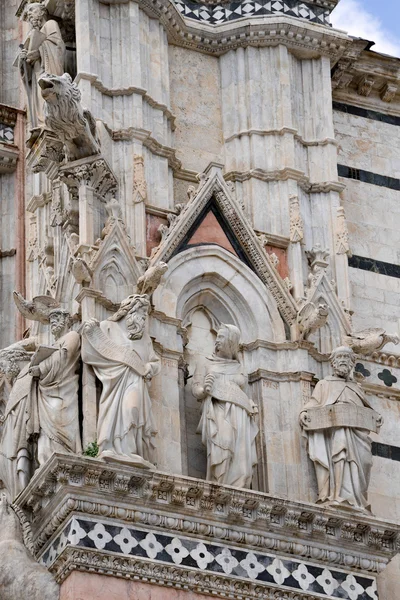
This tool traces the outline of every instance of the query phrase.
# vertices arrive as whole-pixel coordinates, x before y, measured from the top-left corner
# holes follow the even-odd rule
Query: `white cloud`
[[[400,57],[400,39],[398,38],[385,28],[381,20],[376,16],[364,9],[362,5],[362,0],[341,0],[331,15],[331,20],[333,27],[344,30],[354,37],[359,37],[376,42],[371,50],[390,55]]]

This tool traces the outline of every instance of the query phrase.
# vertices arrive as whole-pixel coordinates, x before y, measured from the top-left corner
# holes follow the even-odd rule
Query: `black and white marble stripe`
[[[288,590],[297,590],[319,595],[322,598],[339,598],[343,600],[378,600],[376,581],[373,577],[310,563],[306,561],[302,562],[273,554],[265,554],[215,543],[208,543],[182,536],[174,536],[138,528],[123,526],[104,521],[72,517],[61,533],[56,538],[42,556],[41,562],[49,567],[53,564],[67,546],[79,547],[129,557],[148,559],[164,564],[174,564],[178,566],[239,578]]]
[[[174,4],[183,16],[210,24],[219,24],[250,16],[260,16],[277,14],[282,15],[305,19],[312,22],[325,25],[329,25],[329,17],[330,11],[327,9],[296,0],[238,0],[228,3],[218,4],[206,4],[189,0],[173,0]]]

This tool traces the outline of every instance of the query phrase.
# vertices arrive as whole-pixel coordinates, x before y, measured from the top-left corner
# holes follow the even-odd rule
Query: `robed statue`
[[[315,466],[318,488],[318,502],[331,505],[363,510],[370,510],[367,496],[372,462],[371,441],[369,435],[370,431],[378,432],[383,418],[371,408],[360,385],[351,376],[355,361],[355,356],[351,348],[343,346],[335,349],[330,357],[334,375],[326,377],[317,383],[313,394],[300,413],[300,421],[308,441],[308,453]]]
[[[23,340],[6,349],[1,351],[3,370],[10,379],[10,365],[15,365],[22,352],[27,348],[35,350],[18,374],[13,367],[14,378],[4,414],[0,442],[0,476],[12,499],[26,486],[36,467],[45,463],[54,452],[69,453],[81,453],[81,446],[79,428],[78,392],[79,378],[80,337],[77,332],[70,330],[72,323],[71,315],[59,306],[52,298],[45,296],[35,298],[32,302],[25,301],[20,294],[14,292],[14,298],[19,309],[26,318],[50,324],[50,329],[55,341],[52,346],[38,345],[36,339]]]
[[[253,470],[257,463],[256,440],[258,429],[255,418],[258,411],[256,406],[244,391],[248,379],[239,360],[240,331],[235,325],[222,325],[217,334],[214,354],[198,363],[193,378],[192,393],[202,403],[202,414],[198,430],[202,436],[202,441],[207,450],[207,479],[219,483],[245,488],[252,484]]]
[[[102,384],[97,425],[97,441],[99,448],[99,458],[110,461],[125,462],[136,466],[148,468],[153,467],[155,446],[154,439],[156,433],[148,387],[152,379],[160,370],[159,360],[153,350],[152,342],[147,329],[147,318],[150,306],[149,296],[145,294],[133,294],[122,302],[118,311],[107,320],[100,323],[95,319],[91,319],[85,323],[83,333],[82,358],[85,363],[92,366],[97,377]]]
[[[31,28],[19,54],[19,67],[28,98],[28,104],[31,129],[44,127],[43,100],[38,82],[41,76],[45,73],[61,76],[64,72],[65,48],[58,23],[54,20],[47,18],[47,10],[43,4],[36,2],[27,5],[25,12],[25,17]]]

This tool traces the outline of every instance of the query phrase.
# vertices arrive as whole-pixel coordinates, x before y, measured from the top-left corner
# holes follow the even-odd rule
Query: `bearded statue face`
[[[339,377],[347,379],[350,375],[351,372],[354,365],[353,359],[351,354],[347,352],[342,352],[338,351],[333,357],[331,362],[333,369],[335,375]]]
[[[46,14],[47,12],[44,6],[38,5],[33,5],[27,9],[27,19],[29,23],[33,29],[39,29],[43,26],[46,21]]]
[[[133,307],[126,316],[126,323],[128,334],[129,339],[133,340],[137,340],[142,338],[144,332],[148,310],[148,306]]]

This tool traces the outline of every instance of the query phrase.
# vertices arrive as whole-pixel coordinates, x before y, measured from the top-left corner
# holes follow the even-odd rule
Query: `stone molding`
[[[50,179],[55,179],[59,168],[65,157],[64,150],[64,144],[53,132],[47,129],[42,129],[30,148],[26,158],[27,167],[34,173],[44,172]]]
[[[74,81],[77,85],[82,80],[90,81],[95,88],[103,94],[110,97],[125,96],[129,96],[135,94],[142,96],[144,101],[148,103],[153,108],[160,110],[165,116],[170,123],[172,131],[175,129],[175,120],[176,118],[166,105],[158,102],[153,97],[149,95],[147,90],[145,89],[134,86],[130,86],[122,88],[110,88],[104,85],[104,84],[99,77],[100,76],[80,71],[76,76]]]
[[[253,178],[268,182],[273,181],[286,181],[290,179],[297,181],[300,188],[307,193],[327,193],[332,191],[341,192],[345,189],[346,185],[338,181],[332,181],[312,183],[303,171],[289,167],[267,171],[263,169],[253,169],[246,171],[230,171],[224,175],[227,181],[237,181],[242,182]]]
[[[158,531],[177,532],[205,540],[231,543],[255,551],[278,551],[287,556],[296,556],[301,560],[309,559],[366,572],[379,573],[399,550],[400,526],[356,511],[336,510],[309,503],[287,500],[259,492],[217,485],[203,480],[153,471],[145,471],[123,465],[110,465],[96,459],[67,455],[56,454],[36,473],[27,487],[16,500],[16,504],[31,518],[32,541],[36,556],[43,556],[62,526],[73,515],[118,519],[120,523],[135,523]]]
[[[19,156],[19,151],[17,147],[13,145],[4,143],[0,143],[0,173],[11,173],[16,169]]]
[[[167,31],[170,43],[194,49],[207,54],[220,55],[238,47],[253,45],[258,47],[284,44],[294,52],[299,51],[307,53],[311,56],[321,55],[330,57],[333,62],[337,61],[352,41],[347,35],[324,25],[308,22],[304,19],[289,16],[277,15],[268,18],[258,17],[241,18],[236,21],[229,21],[219,25],[213,25],[188,18],[184,18],[174,4],[168,0],[138,0],[138,4],[150,17],[159,19]]]

